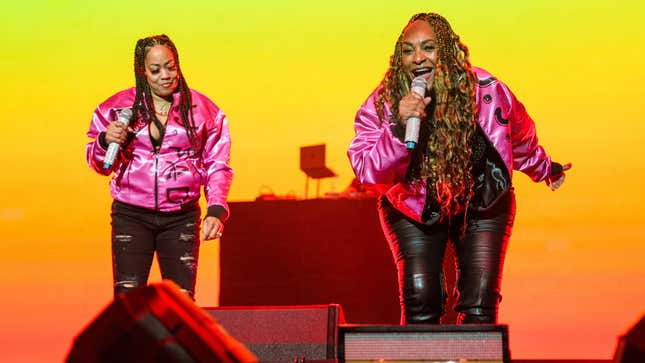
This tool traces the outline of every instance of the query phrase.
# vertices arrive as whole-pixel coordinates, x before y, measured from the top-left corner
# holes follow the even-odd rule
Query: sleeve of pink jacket
[[[229,208],[227,203],[227,199],[232,181],[233,171],[230,165],[230,153],[231,139],[227,119],[224,113],[213,104],[211,112],[214,115],[205,127],[205,132],[206,138],[202,152],[202,160],[204,168],[206,172],[206,179],[204,185],[204,189],[210,216],[213,208],[217,209],[221,207],[225,210],[225,214],[217,213],[223,221],[227,219],[229,214]]]
[[[393,184],[404,180],[409,161],[409,157],[404,143],[394,136],[389,122],[381,122],[378,117],[374,103],[377,96],[378,87],[368,98],[358,111],[354,121],[355,135],[348,150],[348,156],[355,174],[359,181],[364,184]]]
[[[547,178],[551,171],[551,160],[542,146],[538,142],[535,123],[528,114],[524,106],[506,86],[507,95],[511,104],[511,118],[510,122],[513,157],[513,168],[526,174],[535,182],[541,181]]]

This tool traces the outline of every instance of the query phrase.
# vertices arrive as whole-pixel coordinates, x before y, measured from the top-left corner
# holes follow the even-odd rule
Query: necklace
[[[155,112],[155,114],[156,114],[160,116],[167,116],[169,113],[172,103],[152,93]]]
[[[155,104],[155,114],[159,115],[160,116],[166,116],[169,114],[170,104],[169,102],[168,104],[160,105]]]

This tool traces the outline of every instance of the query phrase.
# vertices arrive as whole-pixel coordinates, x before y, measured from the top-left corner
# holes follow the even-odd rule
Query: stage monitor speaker
[[[161,283],[135,289],[128,293],[118,295],[76,338],[66,359],[66,363],[149,362],[182,363],[215,362],[229,363],[257,362],[257,358],[245,347],[225,331],[212,316],[201,309],[181,291],[177,285],[168,280]]]
[[[510,354],[508,346],[508,329],[506,325],[423,325],[389,326],[348,325],[340,327],[339,346],[339,361],[348,363],[357,362],[408,361],[423,362],[451,362],[472,361],[510,363]]]
[[[335,361],[337,357],[338,324],[345,322],[341,306],[336,304],[327,305],[279,306],[253,306],[205,308],[207,312],[214,316],[222,325],[228,331],[247,347],[263,362],[323,361]]]
[[[619,338],[613,361],[615,363],[641,363],[645,362],[645,314],[628,332]]]

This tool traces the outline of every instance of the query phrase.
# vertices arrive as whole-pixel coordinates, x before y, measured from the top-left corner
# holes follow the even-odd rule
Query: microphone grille
[[[133,113],[131,108],[126,108],[122,109],[119,115],[120,118],[128,120],[132,117]]]
[[[412,81],[411,88],[424,88],[424,90],[427,86],[427,80],[421,76],[417,77],[415,77]]]

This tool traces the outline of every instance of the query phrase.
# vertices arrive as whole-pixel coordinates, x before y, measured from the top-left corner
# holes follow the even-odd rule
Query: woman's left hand
[[[558,174],[551,176],[547,179],[547,183],[550,187],[552,191],[553,191],[557,190],[564,182],[566,176],[565,171],[571,170],[572,164],[568,163],[562,166],[562,172]]]
[[[223,228],[223,223],[217,217],[209,216],[204,219],[203,224],[202,233],[202,237],[204,241],[219,238],[222,236]]]

